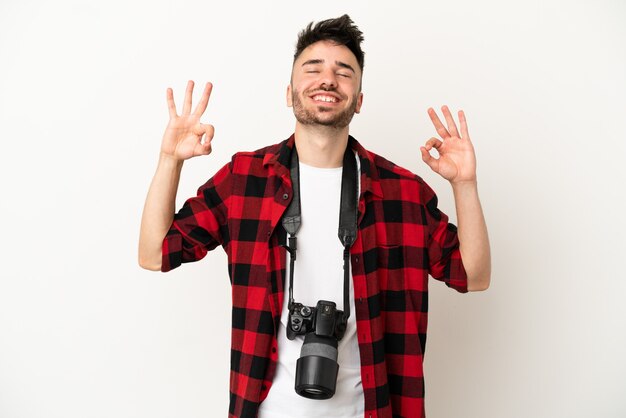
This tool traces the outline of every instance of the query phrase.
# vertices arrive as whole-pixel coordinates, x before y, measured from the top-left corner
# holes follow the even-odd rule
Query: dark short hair
[[[364,53],[361,48],[361,44],[364,39],[363,34],[346,13],[342,16],[334,19],[329,19],[315,23],[311,22],[299,33],[294,56],[294,63],[306,47],[320,41],[331,41],[337,44],[346,46],[355,56],[362,72],[364,65]]]

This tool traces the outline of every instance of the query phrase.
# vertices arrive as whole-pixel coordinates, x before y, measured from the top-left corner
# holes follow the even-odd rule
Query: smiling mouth
[[[336,98],[337,97],[326,95],[318,94],[311,97],[314,101],[325,103],[336,103],[340,100]]]

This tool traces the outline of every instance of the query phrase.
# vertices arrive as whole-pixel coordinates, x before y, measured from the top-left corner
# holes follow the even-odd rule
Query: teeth
[[[335,102],[337,101],[336,98],[335,98],[331,96],[315,96],[314,99],[318,101],[331,102]]]

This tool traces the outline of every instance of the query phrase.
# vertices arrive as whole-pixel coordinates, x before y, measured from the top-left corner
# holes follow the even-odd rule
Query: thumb
[[[201,123],[196,123],[191,129],[191,133],[192,131],[193,135],[200,137],[204,134],[204,128],[203,128]]]

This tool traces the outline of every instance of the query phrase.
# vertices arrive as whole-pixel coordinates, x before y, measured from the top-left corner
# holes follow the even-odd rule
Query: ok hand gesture
[[[425,163],[434,171],[452,183],[471,182],[476,181],[476,162],[474,149],[469,137],[465,116],[462,110],[458,112],[461,130],[460,135],[451,113],[447,106],[443,106],[442,110],[448,126],[447,129],[442,123],[435,111],[431,108],[428,109],[429,116],[442,140],[433,137],[426,142],[425,146],[420,147],[422,158]],[[436,149],[440,158],[434,158],[430,153],[432,147]]]
[[[185,160],[195,156],[211,154],[211,143],[214,133],[214,129],[213,125],[200,123],[200,118],[206,109],[212,89],[212,83],[207,83],[202,96],[193,113],[191,111],[194,82],[190,80],[187,85],[182,113],[178,116],[173,97],[173,92],[171,88],[167,88],[167,100],[170,119],[165,131],[162,142],[161,153],[177,160]]]

